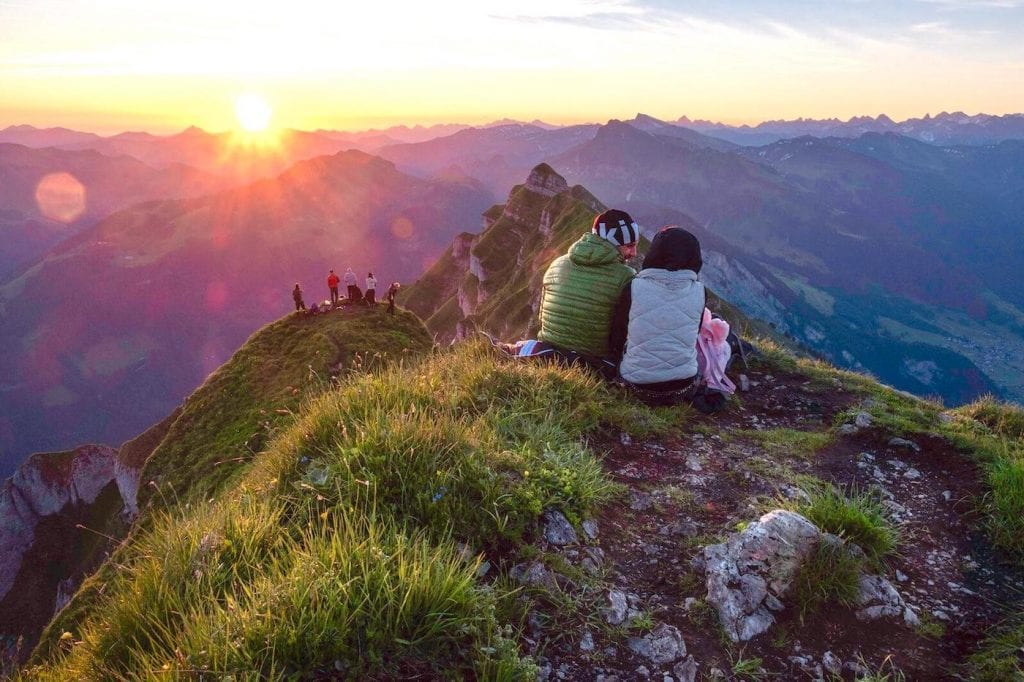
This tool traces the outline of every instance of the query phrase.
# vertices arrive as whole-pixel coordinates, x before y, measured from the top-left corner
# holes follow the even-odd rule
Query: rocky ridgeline
[[[446,253],[412,288],[406,300],[407,306],[425,320],[428,328],[441,341],[465,338],[479,328],[508,339],[528,335],[530,321],[536,317],[542,275],[552,260],[565,252],[569,245],[589,229],[594,215],[604,209],[603,205],[582,187],[570,187],[564,178],[543,162],[531,171],[523,184],[513,188],[505,204],[494,206],[483,214],[483,230],[478,234],[463,233],[456,237]]]
[[[0,599],[4,598],[11,589],[22,566],[22,559],[34,543],[36,527],[44,517],[73,512],[77,508],[93,504],[107,485],[115,483],[124,506],[123,513],[132,517],[138,512],[136,503],[139,480],[139,470],[123,464],[116,449],[100,445],[84,445],[66,453],[35,454],[22,464],[13,476],[5,481],[0,489]]]

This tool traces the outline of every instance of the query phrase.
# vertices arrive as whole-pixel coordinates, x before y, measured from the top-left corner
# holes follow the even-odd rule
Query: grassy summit
[[[856,467],[866,449],[890,453],[884,470],[913,458],[919,478],[888,475],[889,486],[906,512],[924,498],[942,503],[942,487],[976,476],[981,519],[950,504],[935,531],[981,526],[1006,559],[1024,555],[1018,520],[1024,516],[1020,410],[989,401],[951,411],[812,360],[797,359],[768,343],[750,375],[759,383],[721,415],[701,419],[685,408],[651,410],[580,370],[501,359],[481,344],[468,344],[327,379],[332,367],[356,368],[354,349],[404,343],[425,348],[425,334],[414,317],[364,312],[307,319],[288,317],[257,334],[195,394],[145,468],[181,497],[154,497],[144,522],[56,619],[34,654],[29,679],[116,679],[133,676],[393,679],[398,678],[532,679],[542,658],[565,662],[570,676],[591,674],[595,667],[632,672],[639,664],[627,643],[667,621],[678,627],[705,669],[792,674],[789,643],[799,639],[807,653],[827,645],[850,660],[854,645],[872,670],[884,664],[890,645],[909,655],[900,665],[956,665],[982,679],[1011,679],[1022,672],[1017,653],[1024,631],[1008,625],[983,642],[976,628],[960,649],[939,644],[948,627],[929,619],[919,630],[841,621],[853,641],[819,642],[849,610],[850,591],[859,565],[837,582],[835,557],[825,556],[802,577],[799,615],[745,648],[731,647],[708,616],[701,576],[689,569],[689,557],[791,494],[796,505],[823,528],[860,543],[877,571],[909,571],[913,585],[925,584],[925,543],[914,533],[888,532],[890,508],[841,485],[871,470]],[[607,591],[619,586],[646,599],[621,626],[606,623]],[[578,531],[579,543],[553,548],[541,530],[548,510],[561,511]],[[281,419],[224,474],[215,463],[231,458],[271,413]],[[872,425],[851,435],[842,429],[860,410],[870,414]],[[888,443],[896,434],[920,442],[921,453]],[[599,519],[600,536],[586,539],[581,521]],[[600,643],[594,653],[581,652],[581,631]]]

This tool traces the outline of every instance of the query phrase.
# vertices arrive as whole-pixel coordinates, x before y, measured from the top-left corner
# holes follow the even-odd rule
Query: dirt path
[[[574,631],[546,632],[537,627],[531,641],[549,679],[619,680],[685,678],[688,672],[675,661],[659,665],[631,650],[628,641],[663,623],[676,627],[698,666],[697,680],[720,676],[731,679],[829,679],[829,669],[839,673],[830,679],[855,679],[859,673],[900,670],[911,680],[955,679],[960,664],[999,617],[1008,599],[1019,600],[1024,591],[1021,574],[1000,564],[980,534],[974,504],[981,491],[978,468],[939,437],[921,437],[911,444],[889,443],[894,435],[871,427],[840,435],[816,452],[792,457],[753,433],[777,429],[824,432],[839,413],[859,404],[863,397],[838,386],[820,386],[803,376],[753,371],[751,391],[740,395],[742,404],[712,417],[694,416],[696,431],[667,442],[631,442],[628,438],[596,445],[607,449],[606,466],[613,477],[629,489],[624,500],[606,507],[597,521],[600,535],[591,542],[605,552],[600,584],[582,592],[599,611]],[[902,535],[897,557],[887,561],[885,575],[923,621],[917,629],[889,621],[859,622],[851,609],[830,605],[801,622],[793,607],[785,609],[771,630],[742,645],[730,643],[720,630],[714,610],[705,603],[704,573],[691,568],[690,560],[704,545],[722,540],[742,522],[753,521],[783,498],[799,496],[801,476],[811,476],[846,487],[877,488]],[[629,613],[622,625],[607,625],[610,589],[625,595]],[[570,564],[584,552],[556,548]]]

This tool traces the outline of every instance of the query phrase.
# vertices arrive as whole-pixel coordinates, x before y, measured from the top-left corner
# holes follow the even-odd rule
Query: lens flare
[[[36,186],[35,199],[40,212],[49,219],[65,223],[74,222],[86,209],[86,190],[83,184],[68,172],[56,172],[45,175]]]

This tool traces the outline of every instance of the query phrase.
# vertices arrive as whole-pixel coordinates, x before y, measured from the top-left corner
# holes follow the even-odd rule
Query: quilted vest
[[[544,276],[538,339],[564,349],[595,357],[606,357],[609,353],[608,340],[613,312],[623,289],[636,273],[624,262],[615,245],[589,232],[571,246],[568,253],[552,262]]]
[[[647,384],[691,378],[697,374],[697,334],[705,304],[704,285],[691,270],[671,271],[651,268],[641,271],[631,283],[631,302],[625,351],[620,366],[620,376],[633,384]]]

